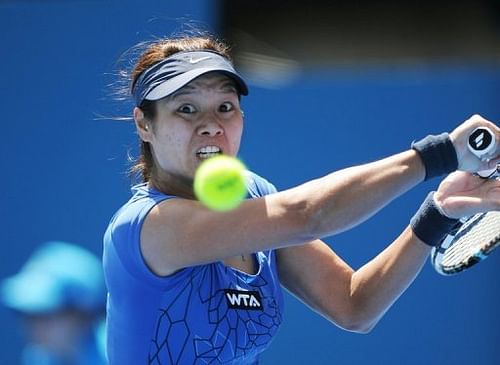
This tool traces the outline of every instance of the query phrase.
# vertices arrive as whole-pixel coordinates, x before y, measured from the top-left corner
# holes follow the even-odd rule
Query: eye
[[[183,104],[182,106],[178,108],[178,112],[183,113],[190,114],[196,112],[196,110],[194,106],[190,104]]]
[[[219,108],[219,111],[224,112],[228,112],[234,110],[234,106],[233,104],[229,102],[224,102],[226,103],[222,103]]]

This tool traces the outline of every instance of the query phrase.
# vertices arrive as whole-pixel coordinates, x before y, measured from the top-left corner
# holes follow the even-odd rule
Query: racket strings
[[[452,244],[442,256],[441,266],[444,268],[453,268],[459,266],[469,266],[482,259],[500,243],[500,212],[489,212],[491,213],[479,215],[474,219],[464,224],[456,235]]]

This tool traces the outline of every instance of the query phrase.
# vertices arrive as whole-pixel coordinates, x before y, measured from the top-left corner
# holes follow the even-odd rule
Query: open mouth
[[[205,146],[197,151],[196,153],[199,158],[203,160],[216,156],[221,155],[223,152],[219,147],[215,146]]]

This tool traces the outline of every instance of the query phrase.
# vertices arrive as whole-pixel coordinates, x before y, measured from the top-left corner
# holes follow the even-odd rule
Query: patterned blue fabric
[[[134,187],[135,194],[113,217],[104,236],[104,270],[109,293],[107,307],[107,354],[111,365],[116,364],[258,364],[258,354],[267,348],[275,335],[282,321],[283,297],[277,274],[275,253],[271,250],[254,254],[259,270],[254,276],[229,267],[220,262],[185,268],[168,277],[158,277],[147,268],[141,256],[139,239],[141,226],[150,209],[160,202],[174,197],[165,195],[143,184]],[[248,187],[249,197],[257,197],[274,192],[275,188],[265,180],[249,171],[248,176]]]

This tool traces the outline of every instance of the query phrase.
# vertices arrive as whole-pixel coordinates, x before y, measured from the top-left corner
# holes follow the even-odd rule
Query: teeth
[[[197,153],[200,158],[205,159],[216,156],[222,153],[221,149],[219,147],[215,146],[207,146],[198,150]]]
[[[201,153],[197,155],[202,159],[206,159],[216,156],[220,155],[220,153]]]
[[[207,146],[200,149],[199,149],[197,153],[202,153],[200,154],[209,153],[217,153],[221,152],[221,149],[219,147],[215,146]]]

